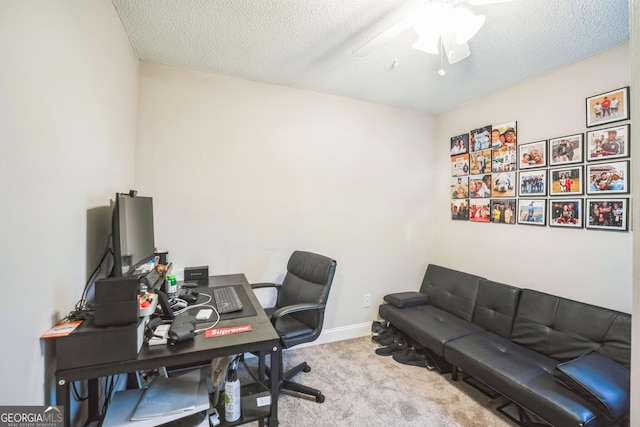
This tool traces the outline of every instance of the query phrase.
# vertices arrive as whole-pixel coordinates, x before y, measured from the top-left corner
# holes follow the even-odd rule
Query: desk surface
[[[208,277],[208,287],[228,286],[242,283],[251,302],[257,310],[257,315],[226,320],[221,320],[216,327],[227,327],[251,325],[253,331],[223,336],[206,338],[203,332],[199,334],[193,339],[172,345],[149,346],[144,344],[136,359],[85,367],[60,370],[56,371],[56,378],[68,381],[99,377],[157,367],[187,365],[234,353],[238,353],[256,351],[257,347],[264,349],[279,346],[279,337],[265,313],[243,274]],[[198,323],[198,328],[206,327],[208,323]]]

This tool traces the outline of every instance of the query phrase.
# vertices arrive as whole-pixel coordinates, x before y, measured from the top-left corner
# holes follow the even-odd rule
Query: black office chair
[[[271,283],[257,283],[250,286],[255,289],[271,287],[277,289],[277,300],[275,306],[265,309],[280,337],[282,348],[287,349],[300,344],[316,340],[321,333],[324,317],[324,312],[336,267],[336,261],[330,258],[309,252],[294,251],[287,264],[287,272],[281,284]],[[320,391],[291,381],[293,377],[302,371],[309,372],[310,368],[305,361],[284,373],[281,357],[280,371],[283,375],[279,379],[281,389],[302,393],[315,397],[316,402],[323,403],[325,398]]]

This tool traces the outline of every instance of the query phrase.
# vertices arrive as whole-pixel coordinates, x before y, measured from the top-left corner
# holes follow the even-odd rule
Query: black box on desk
[[[114,277],[96,280],[95,285],[95,302],[94,306],[95,320],[95,326],[102,327],[131,324],[135,324],[139,318],[139,303],[138,296],[140,289],[139,276]]]
[[[198,281],[207,280],[209,275],[208,272],[208,266],[199,266],[195,267],[184,267],[184,282],[193,282]]]
[[[69,335],[62,337],[56,338],[56,347],[57,369],[62,370],[136,359],[143,343],[144,329],[149,317],[138,318],[138,322],[129,325],[109,327],[95,327],[93,318],[89,317]]]

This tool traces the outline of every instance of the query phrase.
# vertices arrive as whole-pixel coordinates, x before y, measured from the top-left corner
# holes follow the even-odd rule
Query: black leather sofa
[[[631,315],[527,289],[523,289],[485,279],[475,275],[431,264],[427,269],[420,290],[385,295],[385,304],[379,306],[379,315],[429,354],[442,373],[451,372],[453,380],[457,380],[460,372],[482,386],[507,398],[517,408],[517,417],[510,416],[501,406],[502,412],[521,425],[550,425],[558,427],[580,426],[595,427],[624,425],[628,423],[630,398]]]

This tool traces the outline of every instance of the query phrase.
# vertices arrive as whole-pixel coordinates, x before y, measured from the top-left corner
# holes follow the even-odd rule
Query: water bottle
[[[229,422],[234,422],[239,420],[241,415],[241,407],[240,382],[238,378],[237,371],[238,360],[236,357],[231,363],[228,370],[225,385],[225,420]]]

